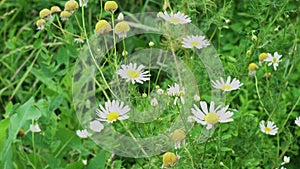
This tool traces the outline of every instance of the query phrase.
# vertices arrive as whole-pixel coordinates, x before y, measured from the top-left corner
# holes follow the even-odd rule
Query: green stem
[[[270,115],[268,111],[266,109],[261,99],[261,98],[258,87],[258,82],[256,74],[254,77],[255,77],[255,82],[256,92],[260,103],[264,110],[268,116],[269,118],[270,116]]]
[[[116,43],[115,28],[114,19],[114,15],[115,14],[111,13],[112,26],[113,30],[113,39],[114,53],[114,61],[116,68],[117,66],[117,56]]]
[[[35,144],[34,133],[35,132],[31,131],[32,135],[31,134],[32,138],[32,144],[33,150],[34,162],[35,167],[36,165],[36,151]],[[32,118],[32,125],[34,125],[34,121]]]

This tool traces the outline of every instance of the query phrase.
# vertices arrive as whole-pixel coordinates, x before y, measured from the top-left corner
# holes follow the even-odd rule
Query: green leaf
[[[8,128],[10,121],[9,117],[8,119],[1,120],[0,123],[0,152],[1,152],[3,148],[3,144],[6,139],[7,135],[6,137],[7,132],[6,132]]]
[[[106,152],[102,150],[102,151],[99,152],[93,159],[88,162],[88,165],[86,169],[105,169],[106,160],[109,158],[109,154]]]
[[[67,165],[66,169],[75,169],[84,168],[84,166],[83,162],[79,161],[72,163]]]

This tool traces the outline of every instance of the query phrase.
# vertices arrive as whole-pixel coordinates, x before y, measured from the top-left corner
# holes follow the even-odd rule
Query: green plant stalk
[[[35,132],[31,131],[32,135],[31,133],[32,141],[33,152],[34,160],[34,164],[36,167],[36,151],[35,144],[34,133]],[[34,121],[32,118],[32,125],[34,125]]]
[[[117,56],[116,43],[115,28],[114,19],[114,15],[115,14],[111,13],[112,26],[113,30],[113,39],[114,53],[114,62],[116,69],[117,67],[118,64],[117,63]]]
[[[102,18],[103,8],[103,0],[100,0],[100,18],[99,16],[100,20]]]
[[[270,116],[270,115],[268,111],[266,109],[261,99],[261,98],[258,87],[258,82],[256,74],[254,77],[255,77],[255,82],[256,92],[260,103],[264,110],[268,116],[269,118]]]
[[[184,145],[184,149],[187,153],[191,161],[192,167],[194,169],[195,169],[193,158],[190,152],[186,147],[186,145]]]

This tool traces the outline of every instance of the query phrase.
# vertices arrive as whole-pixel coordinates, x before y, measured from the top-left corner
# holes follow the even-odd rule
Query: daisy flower
[[[87,129],[83,129],[85,130],[77,130],[76,132],[77,136],[79,136],[81,138],[86,138],[92,135],[89,133],[88,133]]]
[[[205,36],[201,36],[195,35],[197,36],[191,35],[193,36],[188,36],[185,38],[183,38],[182,46],[185,48],[194,48],[194,47],[198,49],[200,49],[206,47],[210,45],[208,41],[208,40],[205,39]]]
[[[103,130],[104,126],[102,123],[96,120],[92,121],[91,121],[89,125],[90,129],[96,132],[101,132]]]
[[[185,141],[186,135],[184,131],[180,129],[176,129],[173,133],[173,139],[175,143],[175,149],[179,149],[181,146],[181,144],[185,145]]]
[[[224,80],[221,76],[221,81],[217,80],[214,82],[213,80],[212,83],[214,88],[223,90],[225,92],[239,89],[243,84],[244,83],[240,83],[240,81],[235,78],[234,78],[231,83],[231,78],[232,77],[228,76],[226,82],[224,82]]]
[[[290,162],[290,157],[286,156],[284,156],[283,161],[281,164],[282,165],[286,164]]]
[[[30,131],[33,132],[41,132],[41,130],[38,124],[33,125],[31,124],[29,128]]]
[[[194,104],[194,108],[191,109],[193,116],[189,116],[188,119],[189,122],[191,122],[195,121],[203,125],[206,125],[206,129],[208,130],[212,128],[216,123],[224,123],[233,121],[233,119],[231,118],[233,114],[233,112],[227,111],[227,110],[229,106],[223,107],[222,109],[219,105],[216,109],[215,107],[215,103],[212,101],[210,104],[209,110],[208,111],[207,104],[207,103],[203,101],[200,102],[201,107],[201,111],[199,108],[196,104]]]
[[[130,111],[130,108],[126,105],[125,107],[123,102],[120,102],[116,100],[111,101],[113,102],[108,101],[105,103],[105,107],[104,107],[100,105],[98,106],[101,108],[96,110],[97,116],[100,118],[97,120],[101,121],[105,121],[111,123],[112,123],[118,120],[124,120],[129,118],[130,117],[126,114]]]
[[[166,11],[163,13],[159,13],[158,16],[159,17],[163,18],[164,20],[174,24],[176,25],[179,24],[183,24],[190,23],[191,21],[191,20],[188,16],[181,13],[182,12],[177,12],[175,15],[172,11],[169,15]]]
[[[121,69],[118,70],[117,73],[119,75],[123,78],[126,79],[126,82],[131,81],[133,85],[135,82],[143,84],[144,81],[150,80],[149,75],[150,77],[149,71],[143,71],[144,66],[143,65],[139,65],[138,68],[136,63],[133,64],[131,63],[128,65],[121,65]]]
[[[297,125],[300,127],[300,116],[296,118],[295,123]]]
[[[83,43],[84,43],[84,39],[81,37],[77,37],[79,38],[75,38],[74,41],[74,42],[78,44]]]
[[[174,104],[175,105],[176,105],[177,99],[180,98],[182,104],[184,104],[185,103],[184,98],[185,92],[185,88],[182,88],[182,90],[180,90],[180,86],[176,83],[175,82],[174,86],[169,86],[169,89],[168,87],[167,92],[168,96],[175,97]]]
[[[275,52],[273,57],[269,52],[268,54],[268,58],[265,59],[266,62],[271,62],[267,64],[269,65],[267,66],[271,66],[273,63],[273,67],[276,72],[279,62],[281,62],[280,57],[281,59],[282,55],[279,55],[278,52]]]
[[[261,121],[260,126],[261,131],[264,133],[271,135],[275,135],[277,133],[278,129],[274,123],[274,122],[269,121],[267,122],[267,126],[264,125],[265,122],[263,121]]]
[[[180,156],[173,154],[175,153],[170,152],[166,152],[163,156],[163,163],[162,168],[166,168],[174,166],[178,161],[180,158]]]

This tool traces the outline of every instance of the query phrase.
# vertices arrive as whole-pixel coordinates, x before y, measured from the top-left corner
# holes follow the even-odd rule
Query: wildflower
[[[296,118],[295,123],[296,125],[300,127],[300,116]]]
[[[154,42],[151,41],[148,43],[149,47],[153,47],[155,45]]]
[[[247,50],[246,54],[247,56],[251,56],[252,54],[251,50]]]
[[[41,132],[41,130],[38,124],[33,125],[31,124],[29,128],[30,131],[33,132]]]
[[[40,18],[42,19],[51,20],[52,19],[51,12],[50,10],[45,8],[46,9],[41,10],[39,13]]]
[[[166,11],[163,13],[159,13],[158,16],[159,17],[163,18],[164,20],[176,25],[179,24],[183,24],[190,23],[191,21],[191,20],[188,16],[181,13],[182,12],[177,12],[175,15],[172,11],[169,15]]]
[[[263,62],[266,62],[264,61],[268,58],[268,54],[266,53],[261,53],[259,56],[259,62],[260,66]]]
[[[249,75],[254,75],[256,73],[256,69],[259,67],[254,63],[251,63],[248,65]]]
[[[151,106],[156,107],[158,104],[158,102],[156,98],[153,98],[151,101]]]
[[[82,163],[85,165],[87,165],[87,159],[83,160],[82,159]]]
[[[71,15],[71,13],[67,11],[63,11],[60,13],[60,17],[62,21],[64,21],[68,20]]]
[[[274,122],[269,121],[267,122],[267,126],[264,125],[265,122],[263,121],[261,121],[260,126],[261,131],[264,133],[271,135],[275,135],[277,133],[278,129],[274,123]]]
[[[190,116],[188,117],[188,121],[191,122],[195,121],[203,125],[206,125],[206,129],[208,129],[208,130],[212,128],[212,126],[219,122],[220,123],[224,123],[233,121],[233,119],[231,118],[233,114],[233,112],[227,111],[227,110],[229,106],[223,107],[222,109],[219,105],[216,109],[215,107],[215,103],[213,101],[210,103],[210,107],[208,112],[207,105],[207,103],[203,101],[200,102],[201,107],[201,111],[196,104],[194,104],[194,108],[191,108],[191,110],[194,116]]]
[[[40,19],[36,21],[36,25],[38,30],[44,30],[46,22],[44,19]]]
[[[196,94],[195,96],[194,94],[194,101],[196,102],[200,101],[200,96]]]
[[[122,56],[126,57],[128,54],[129,53],[125,50],[122,51]]]
[[[114,1],[107,1],[104,6],[104,8],[107,12],[111,12],[112,14],[117,10],[118,6],[118,4]]]
[[[70,13],[74,13],[78,8],[79,7],[78,3],[74,0],[70,0],[66,2],[65,5],[65,9],[63,10],[70,12]]]
[[[178,156],[171,152],[166,152],[163,156],[163,163],[162,168],[165,168],[174,166],[178,161],[180,157],[181,156]]]
[[[75,38],[74,41],[74,42],[79,44],[80,43],[84,43],[84,39],[81,37],[77,37],[79,38]]]
[[[173,139],[175,143],[175,149],[179,149],[181,146],[181,144],[185,145],[185,141],[186,135],[184,131],[180,129],[176,129],[173,133]]]
[[[146,92],[145,94],[144,92],[142,95],[143,98],[146,98],[147,96]]]
[[[79,0],[79,6],[81,7],[84,6],[82,7],[87,7],[88,0]]]
[[[282,165],[286,164],[290,162],[290,157],[286,156],[284,156],[283,161],[281,164]]]
[[[104,125],[99,121],[95,120],[93,121],[91,121],[89,125],[90,129],[96,132],[100,132],[104,129]]]
[[[194,48],[194,47],[198,49],[200,49],[206,47],[210,45],[208,41],[206,40],[204,36],[195,35],[197,36],[191,35],[193,36],[188,36],[185,38],[183,38],[182,46],[185,48]]]
[[[51,12],[51,14],[61,12],[61,11],[60,7],[56,6],[52,6],[50,10]]]
[[[228,24],[232,21],[230,19],[226,19],[225,22],[227,24]]]
[[[139,65],[138,68],[136,63],[133,64],[131,63],[128,65],[121,65],[121,69],[118,70],[117,73],[119,75],[123,78],[126,79],[126,82],[131,81],[133,85],[135,82],[143,84],[144,81],[150,80],[149,75],[150,77],[149,71],[143,71],[144,66],[143,65]]]
[[[100,118],[97,120],[101,121],[105,121],[111,123],[112,123],[118,120],[124,120],[129,118],[130,117],[126,114],[130,111],[130,108],[126,105],[125,107],[123,102],[120,102],[116,100],[111,101],[107,101],[105,104],[105,109],[103,106],[99,105],[100,109],[98,109],[96,110],[97,116]]]
[[[86,138],[91,136],[90,132],[89,134],[87,130],[88,129],[83,129],[85,130],[77,130],[76,132],[77,136],[79,136],[81,138]]]
[[[185,102],[184,100],[185,90],[183,87],[181,91],[180,88],[180,86],[176,83],[175,82],[174,86],[169,86],[169,89],[168,87],[167,92],[168,96],[175,97],[174,104],[175,106],[178,98],[178,96],[181,100],[181,103],[184,104]]]
[[[110,32],[112,29],[110,24],[105,20],[101,20],[99,21],[98,21],[95,27],[95,29],[96,33],[100,34],[104,34]]]
[[[273,67],[276,72],[278,65],[278,63],[282,61],[279,59],[283,56],[281,55],[279,55],[278,52],[275,52],[273,57],[272,55],[268,53],[268,58],[265,59],[266,62],[271,62],[267,64],[269,65],[267,66],[271,66],[273,63]]]
[[[226,83],[225,81],[224,83],[224,80],[221,76],[221,81],[217,80],[214,82],[213,80],[212,83],[214,88],[220,89],[224,91],[225,92],[239,89],[243,84],[244,83],[240,83],[240,81],[235,78],[234,78],[231,83],[230,80],[231,82],[231,77],[229,76],[228,75]]]
[[[120,13],[117,18],[118,21],[123,21],[124,20],[124,16],[123,13]]]
[[[115,27],[115,32],[119,37],[120,38],[125,38],[127,35],[127,33],[130,29],[130,27],[128,23],[124,21],[117,23]]]
[[[157,94],[159,95],[163,95],[164,91],[163,89],[157,89]]]
[[[256,35],[252,35],[252,39],[251,37],[252,41],[257,41],[257,36]]]

